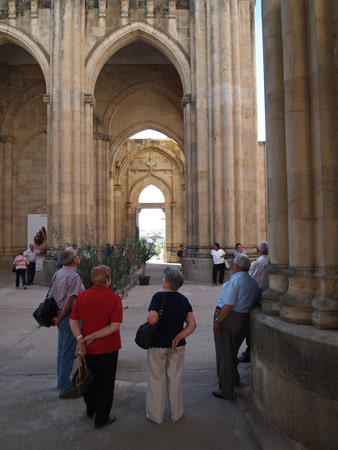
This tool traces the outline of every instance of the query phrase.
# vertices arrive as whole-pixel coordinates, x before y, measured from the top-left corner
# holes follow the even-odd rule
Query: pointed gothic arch
[[[143,22],[135,21],[124,26],[104,37],[92,50],[88,55],[86,61],[86,68],[87,92],[94,96],[95,85],[99,74],[104,65],[112,55],[122,48],[138,40],[142,40],[162,52],[172,63],[176,69],[180,77],[184,93],[191,93],[190,80],[190,64],[189,57],[180,44],[163,32],[148,24]]]
[[[175,131],[163,126],[163,125],[148,120],[139,122],[126,129],[111,143],[110,148],[110,158],[112,162],[117,153],[119,148],[123,143],[127,139],[131,136],[137,133],[147,129],[152,129],[156,131],[160,132],[164,134],[171,139],[175,141],[182,151],[183,152],[184,145],[183,142],[184,137],[179,135],[175,133]]]
[[[49,92],[49,81],[50,61],[49,56],[47,52],[40,43],[27,33],[23,30],[9,24],[0,22],[0,45],[6,42],[10,42],[23,48],[35,58],[41,69],[44,76],[45,81],[46,85],[46,92]]]

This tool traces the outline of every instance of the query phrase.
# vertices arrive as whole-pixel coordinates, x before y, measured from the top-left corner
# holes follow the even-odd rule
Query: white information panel
[[[47,231],[48,219],[48,214],[27,214],[27,249],[30,244],[34,244],[34,237],[37,232],[43,227],[45,227]],[[36,263],[36,270],[41,272],[42,268],[42,264],[44,257],[38,256]]]

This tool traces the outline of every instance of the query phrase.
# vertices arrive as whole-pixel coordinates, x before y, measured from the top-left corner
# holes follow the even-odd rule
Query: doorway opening
[[[154,256],[150,262],[154,263],[158,262],[162,263],[165,259],[165,233],[166,225],[164,207],[165,199],[161,190],[151,184],[142,190],[139,196],[138,203],[143,205],[139,213],[138,223],[139,229],[139,235],[146,238],[148,242],[157,247],[159,251],[159,256]],[[157,207],[163,204],[163,208]]]

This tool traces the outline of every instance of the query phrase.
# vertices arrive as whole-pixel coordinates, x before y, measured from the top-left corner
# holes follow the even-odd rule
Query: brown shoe
[[[116,416],[114,415],[110,417],[109,418],[106,422],[105,422],[102,424],[95,424],[95,428],[101,428],[107,425],[114,423],[116,420]]]

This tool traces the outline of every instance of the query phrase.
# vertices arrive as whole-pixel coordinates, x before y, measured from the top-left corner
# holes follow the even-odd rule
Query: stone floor
[[[217,386],[212,328],[212,317],[221,287],[186,282],[180,291],[190,299],[199,327],[187,340],[183,379],[185,416],[179,423],[171,423],[167,416],[163,425],[155,425],[145,419],[146,369],[146,352],[134,344],[135,330],[145,320],[149,302],[153,293],[160,289],[163,266],[156,264],[148,266],[148,273],[151,277],[150,286],[136,286],[124,301],[124,321],[121,327],[122,348],[120,352],[113,410],[117,417],[117,423],[97,431],[90,420],[86,418],[83,400],[59,400],[55,381],[56,365],[57,329],[38,328],[32,316],[33,310],[44,297],[47,288],[39,285],[30,286],[26,291],[14,289],[14,274],[2,271],[0,275],[0,403],[0,448],[4,450],[69,449],[79,450],[94,449],[136,450],[148,449],[176,450],[223,449],[246,450],[262,448],[275,449],[301,448],[278,433],[256,413],[249,399],[250,365],[240,364],[242,380],[237,402],[220,400],[212,396],[210,392]],[[245,417],[249,418],[251,429]]]

